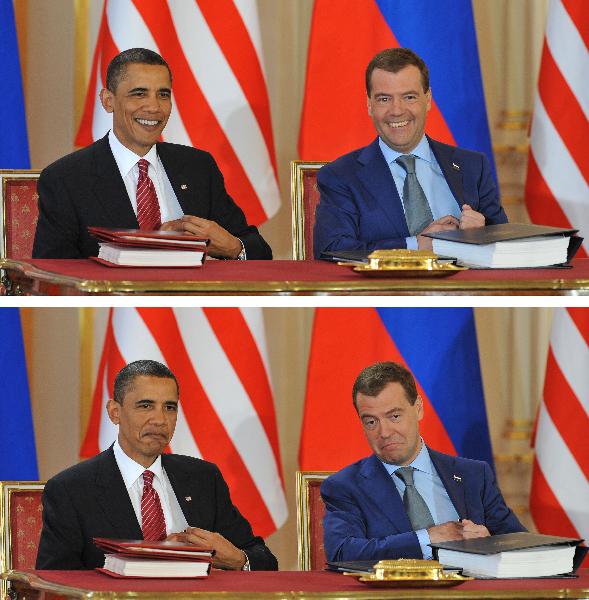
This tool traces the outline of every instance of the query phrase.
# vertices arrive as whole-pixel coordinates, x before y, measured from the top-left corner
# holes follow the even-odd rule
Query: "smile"
[[[392,122],[388,123],[389,126],[393,128],[400,128],[405,126],[409,124],[409,121],[407,120],[399,122]]]
[[[149,126],[152,127],[157,125],[161,122],[158,120],[151,120],[139,118],[134,119],[140,124],[145,126]]]

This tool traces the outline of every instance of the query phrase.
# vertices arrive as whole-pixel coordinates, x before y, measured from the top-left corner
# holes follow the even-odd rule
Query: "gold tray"
[[[449,587],[459,585],[472,579],[451,573],[448,578],[435,580],[429,579],[391,579],[389,580],[375,579],[368,577],[361,577],[357,580],[372,587],[394,588],[397,587],[401,588],[406,587],[416,587],[420,588],[427,587]]]

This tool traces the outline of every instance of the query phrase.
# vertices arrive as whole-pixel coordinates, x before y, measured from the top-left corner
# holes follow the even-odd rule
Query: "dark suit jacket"
[[[39,202],[39,216],[33,249],[33,258],[81,258],[98,255],[98,242],[86,232],[88,226],[127,228],[138,228],[138,222],[106,136],[100,140],[51,164],[41,172],[38,184]],[[242,211],[226,192],[222,175],[210,153],[187,146],[167,143],[157,143],[157,150],[184,214],[202,217],[214,221],[242,240],[248,259],[272,259],[271,249],[254,226],[248,226]]]
[[[326,479],[321,486],[321,494],[326,506],[324,521],[324,543],[327,560],[334,561],[410,558],[423,558],[417,536],[412,529],[400,495],[395,485],[383,464],[376,456],[372,455],[349,466]],[[491,468],[485,462],[446,455],[428,448],[433,463],[460,518],[465,518],[486,526],[492,535],[526,530],[506,504],[497,485]]]
[[[124,539],[142,539],[142,533],[111,447],[97,456],[63,471],[48,481],[43,492],[43,524],[36,564],[37,569],[90,569],[104,566],[104,553],[93,544],[92,537],[102,537]],[[248,555],[251,568],[259,570],[277,570],[277,561],[262,539],[253,535],[250,525],[232,503],[227,486],[218,468],[213,464],[199,459],[173,454],[163,454],[162,463],[183,512],[189,525],[220,533]]]
[[[314,257],[318,259],[323,251],[350,250],[369,252],[376,249],[405,248],[409,233],[402,204],[392,175],[380,148],[377,138],[372,144],[343,156],[322,168],[318,174],[317,181],[321,196],[316,212],[314,235]],[[486,224],[506,223],[507,219],[500,203],[488,160],[484,154],[447,145],[428,138],[432,150],[459,207],[466,203],[486,217]]]

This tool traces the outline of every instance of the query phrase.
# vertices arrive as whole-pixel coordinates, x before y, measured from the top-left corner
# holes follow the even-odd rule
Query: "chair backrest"
[[[32,257],[32,250],[38,215],[38,203],[37,184],[40,171],[36,170],[0,170],[2,208],[0,220],[0,258],[28,259]]]
[[[0,571],[34,569],[42,524],[42,509],[41,498],[45,483],[40,481],[0,481]],[[7,582],[3,580],[1,584],[1,598],[5,598],[7,593]]]
[[[292,214],[292,256],[294,260],[313,259],[313,230],[315,219],[315,212],[320,196],[316,181],[318,170],[327,163],[323,162],[308,162],[297,160],[291,162],[291,192]]]
[[[297,471],[296,478],[297,524],[298,562],[299,570],[322,570],[325,566],[325,557],[323,539],[323,519],[325,507],[320,494],[321,483],[334,472]]]

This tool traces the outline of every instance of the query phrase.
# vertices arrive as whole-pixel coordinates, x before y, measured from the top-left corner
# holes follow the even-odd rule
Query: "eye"
[[[169,412],[177,412],[178,410],[178,405],[174,404],[172,405],[166,405],[166,410]]]
[[[168,91],[160,91],[159,94],[160,98],[167,99],[168,99],[171,97],[171,93]]]
[[[364,417],[362,420],[363,425],[367,430],[371,430],[375,429],[378,423],[377,419],[373,417]]]

